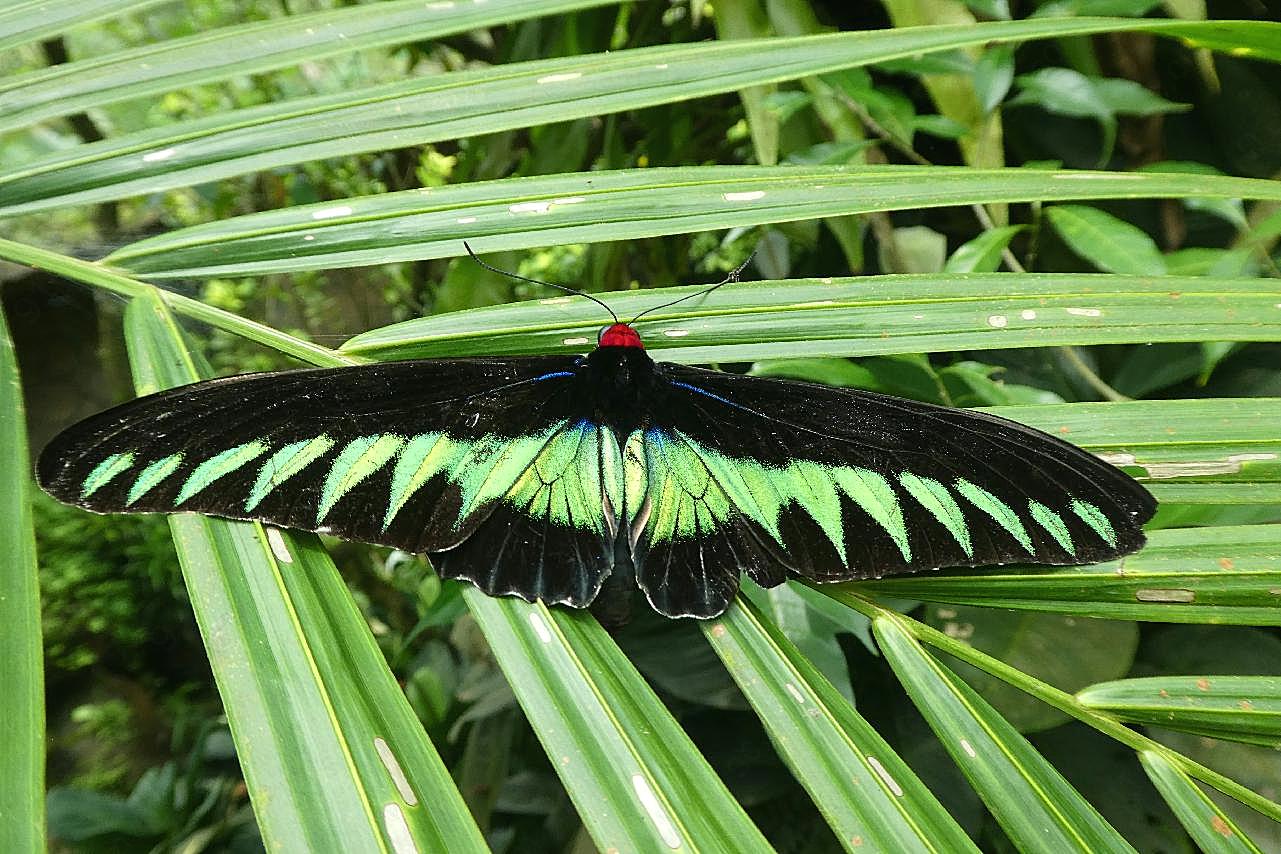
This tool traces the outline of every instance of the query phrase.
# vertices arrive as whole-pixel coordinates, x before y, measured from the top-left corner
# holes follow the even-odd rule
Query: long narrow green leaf
[[[820,591],[874,621],[890,621],[922,642],[977,668],[1072,716],[1136,751],[1156,751],[1188,775],[1213,787],[1275,821],[1281,821],[1281,805],[1221,774],[1151,739],[1107,714],[1102,714],[1081,704],[1075,696],[1042,681],[973,647],[966,642],[849,591],[838,585],[831,587],[818,587]]]
[[[1064,568],[1006,567],[904,577],[852,584],[850,588],[864,593],[957,604],[1049,612],[1123,620],[1281,626],[1281,524],[1160,530],[1151,532],[1145,549],[1120,560],[1089,566]]]
[[[457,790],[414,715],[329,558],[313,535],[288,535],[256,525],[182,514],[169,519],[186,582],[220,691],[266,845],[284,850],[437,851],[482,851],[487,849]],[[201,372],[185,345],[171,315],[157,296],[135,298],[126,315],[126,336],[140,394],[199,379]]]
[[[0,851],[35,852],[44,848],[44,691],[39,589],[34,534],[29,494],[31,479],[21,381],[5,316],[0,311],[0,555],[5,556],[0,573],[0,746]]]
[[[1146,724],[1216,738],[1281,748],[1281,677],[1206,675],[1202,676],[1164,676],[1127,679],[1096,684],[1077,692],[1077,699],[1088,707],[1111,713],[1125,721]]]
[[[648,349],[659,359],[695,363],[813,355],[867,355],[1131,341],[1202,340],[1207,336],[1275,341],[1281,334],[1281,284],[1269,279],[1143,278],[1086,274],[979,274],[963,276],[897,275],[741,283],[648,316],[637,325]],[[346,353],[380,360],[470,355],[578,353],[591,346],[602,323],[602,309],[586,300],[564,296],[415,319],[373,330],[349,339],[341,349]],[[697,288],[666,288],[604,295],[615,312],[625,319]]]
[[[1194,781],[1155,751],[1143,751],[1138,754],[1143,768],[1183,826],[1202,851],[1212,854],[1235,852],[1242,854],[1262,854],[1261,850],[1245,835],[1229,816],[1216,806]]]
[[[76,0],[72,2],[51,2],[47,0],[17,0],[0,9],[0,51],[8,50],[21,44],[38,41],[61,32],[73,26],[112,16],[138,11],[165,1],[161,0]],[[0,92],[5,85],[0,81]]]
[[[251,320],[172,291],[159,289],[152,285],[132,279],[102,265],[10,240],[0,238],[0,258],[70,279],[124,297],[146,296],[159,298],[174,312],[239,336],[247,340],[273,348],[279,352],[320,367],[330,367],[358,363],[360,358],[338,354],[328,348],[289,335],[257,321]]]
[[[1067,852],[1133,851],[1132,847],[1081,796],[1044,757],[969,686],[934,659],[892,618],[873,619],[873,628],[882,652],[931,728],[1019,850],[1052,854]]]
[[[386,0],[374,6],[359,5],[220,28],[194,35],[61,65],[0,80],[0,133],[76,110],[127,99],[142,97],[196,83],[255,73],[351,51],[434,38],[479,28],[613,3],[618,0],[487,0],[483,2],[426,2],[422,0]],[[41,6],[78,8],[82,2],[45,3]],[[34,9],[27,16],[39,18]]]
[[[678,101],[933,51],[959,49],[992,43],[1110,31],[1141,30],[1177,37],[1192,45],[1246,50],[1259,59],[1281,60],[1277,24],[1256,22],[1186,22],[1139,19],[1039,18],[964,26],[918,27],[788,38],[664,46],[536,62],[436,76],[254,108],[167,126],[49,155],[0,178],[0,205],[15,213],[189,185],[308,160],[395,148]],[[504,8],[509,20],[590,3],[565,1],[536,3],[510,1],[429,12],[436,4],[379,4],[410,18],[440,16],[441,23],[396,28],[395,20],[351,8],[321,15],[360,22],[327,28],[311,26],[307,16],[250,25],[80,63],[35,79],[14,79],[7,95],[0,89],[0,127],[21,125],[67,109],[64,99],[73,96],[78,109],[104,101],[149,94],[182,82],[260,70],[318,44],[333,51],[355,47],[354,41],[423,37],[443,28],[488,22],[484,11]],[[339,28],[348,39],[333,40]]]
[[[121,247],[105,260],[124,270],[151,278],[251,274],[362,265],[461,255],[465,238],[480,252],[570,243],[628,239],[894,209],[1037,200],[1166,197],[1248,198],[1281,201],[1281,182],[1201,174],[1100,172],[900,166],[860,167],[789,167],[707,166],[606,171],[510,179],[355,198],[242,216],[183,229]]]
[[[520,703],[597,846],[601,851],[656,851],[761,852],[771,848],[638,672],[590,615],[509,599],[492,598],[469,586],[465,593],[469,608],[483,630]]]
[[[906,764],[840,693],[832,686],[786,637],[743,596],[717,621],[705,625],[705,634],[772,736],[775,747],[810,794],[846,850],[961,852],[977,850],[966,834]]]

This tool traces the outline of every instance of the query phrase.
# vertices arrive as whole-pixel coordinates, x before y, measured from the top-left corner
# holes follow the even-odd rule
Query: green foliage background
[[[1205,20],[1204,7],[1169,1],[884,0],[880,5],[800,0],[453,0],[449,2],[18,0],[0,12],[0,259],[8,326],[0,328],[0,548],[8,556],[0,590],[0,849],[237,851],[698,850],[1264,851],[1281,849],[1281,602],[1281,287],[1278,283],[1281,24]],[[291,365],[489,353],[576,352],[601,326],[599,307],[496,276],[459,257],[465,238],[495,264],[599,292],[625,316],[715,279],[757,249],[753,281],[648,316],[639,326],[655,357],[883,391],[949,405],[985,407],[1075,441],[1141,477],[1163,504],[1144,552],[1097,568],[1006,567],[830,587],[748,590],[724,618],[704,624],[642,620],[611,637],[587,615],[483,595],[437,578],[421,558],[213,520],[91,518],[32,494],[28,444],[113,401],[210,375]]]

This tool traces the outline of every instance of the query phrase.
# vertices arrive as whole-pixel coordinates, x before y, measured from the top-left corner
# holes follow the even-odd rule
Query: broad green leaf
[[[1099,162],[1106,163],[1111,157],[1115,139],[1118,115],[1147,115],[1187,110],[1189,105],[1170,102],[1131,80],[1090,77],[1070,68],[1045,68],[1015,78],[1021,90],[1009,105],[1035,104],[1052,113],[1076,117],[1089,117],[1097,120],[1103,132],[1103,142]]]
[[[1205,675],[1201,676],[1162,676],[1126,679],[1093,685],[1078,692],[1077,699],[1089,707],[1114,714],[1122,720],[1211,737],[1281,748],[1281,677]]]
[[[187,587],[210,659],[266,846],[290,850],[404,851],[408,845],[421,850],[482,851],[487,849],[449,774],[420,726],[331,560],[313,535],[291,535],[259,525],[181,514],[169,518]],[[135,298],[126,313],[126,337],[140,395],[198,379],[202,372],[161,300],[154,295]]]
[[[150,278],[244,275],[373,264],[463,255],[466,239],[478,253],[570,243],[629,239],[895,209],[1034,200],[1210,196],[1281,200],[1281,183],[1270,181],[1207,175],[900,166],[830,167],[707,166],[618,170],[510,179],[353,198],[247,215],[178,230],[124,246],[103,260],[120,270]]]
[[[474,29],[604,5],[616,0],[487,0],[483,3],[412,0],[385,0],[372,9],[360,5],[268,19],[210,30],[189,37],[171,39],[116,53],[71,62],[0,80],[0,131],[8,131],[52,117],[106,103],[152,95],[200,82],[256,73],[352,51],[442,37]],[[19,5],[71,8],[87,5],[108,5],[101,2],[86,4],[78,2]],[[27,16],[40,19],[39,9],[28,9]]]
[[[1079,274],[972,274],[964,276],[879,276],[741,283],[645,317],[637,326],[648,348],[657,359],[690,363],[739,362],[779,357],[860,356],[1073,344],[1201,340],[1212,334],[1217,340],[1275,340],[1281,336],[1281,285],[1274,280],[1187,278],[1150,279]],[[590,349],[605,318],[600,307],[580,298],[559,297],[423,318],[372,330],[346,341],[342,352],[377,359],[509,354],[576,353]],[[620,317],[627,318],[698,289],[675,288],[603,295]]]
[[[1214,482],[1249,482],[1272,490],[1281,484],[1281,442],[1273,425],[1281,415],[1281,398],[1167,401],[1138,401],[1119,403],[997,407],[981,410],[1028,424],[1089,449],[1110,462],[1134,472],[1154,488],[1174,479],[1197,478],[1182,487],[1207,486]]]
[[[985,112],[990,112],[996,108],[1006,96],[1013,81],[1014,73],[1014,62],[1013,49],[1007,46],[994,46],[984,51],[976,63],[974,71],[974,88],[980,104]]]
[[[946,257],[946,236],[926,226],[909,226],[891,230],[891,240],[878,244],[880,269],[895,273],[937,273],[943,268]]]
[[[492,598],[469,586],[464,596],[528,718],[599,850],[654,851],[762,852],[772,850],[665,707],[610,638],[589,614],[506,598]]]
[[[1281,622],[1276,590],[1281,589],[1281,525],[1247,525],[1152,531],[1145,549],[1120,560],[1089,566],[1051,569],[1006,567],[892,578],[851,584],[849,588],[865,594],[886,595],[930,601],[1126,620],[1278,626]]]
[[[1006,249],[1011,241],[1025,227],[1020,225],[993,228],[985,231],[956,249],[948,259],[943,269],[945,273],[983,273],[994,272],[1000,267],[1002,251]]]
[[[937,800],[881,737],[760,611],[743,597],[719,620],[704,624],[705,633],[772,736],[776,748],[810,794],[846,850],[959,852],[978,850]]]
[[[1104,104],[1116,114],[1145,116],[1190,110],[1191,105],[1169,101],[1135,81],[1123,78],[1106,78],[1093,81],[1095,88]]]
[[[1180,822],[1202,851],[1215,854],[1233,852],[1244,854],[1262,854],[1262,852],[1206,794],[1195,782],[1156,751],[1140,751],[1139,758],[1145,772],[1175,813]]]
[[[1009,21],[960,26],[916,27],[789,38],[674,45],[534,62],[441,75],[242,110],[139,132],[43,157],[0,175],[0,216],[63,205],[120,198],[316,159],[396,148],[678,101],[930,52],[1031,39],[1110,31],[1143,30],[1178,38],[1190,46],[1232,50],[1234,54],[1281,62],[1279,24],[1256,22],[1199,22],[1078,19]],[[118,64],[124,81],[90,99],[90,92],[77,92],[76,108],[153,91],[151,72],[138,66],[149,59],[132,52],[105,61]],[[231,72],[221,64],[221,47],[196,41],[169,58],[186,75],[213,68],[210,80]],[[27,87],[11,96],[36,98],[33,110],[58,109],[57,92],[37,97]],[[310,39],[293,18],[275,22],[295,39]],[[94,74],[71,78],[74,85],[101,86],[112,81]],[[352,9],[323,14],[360,13],[377,30],[381,19]],[[538,10],[573,3],[544,0]]]
[[[45,844],[44,786],[45,740],[43,658],[36,548],[30,502],[31,479],[21,381],[5,316],[0,311],[0,551],[5,557],[0,573],[0,746],[0,851],[41,851]]]
[[[139,11],[165,0],[76,0],[72,2],[51,2],[47,0],[12,0],[0,12],[0,51],[5,51],[25,43],[34,42],[57,34],[73,26],[108,17]],[[0,92],[4,84],[0,83]]]
[[[894,618],[883,616],[873,620],[873,628],[883,654],[946,750],[974,787],[1020,852],[1092,852],[1133,850],[1081,795],[1007,722],[969,686],[928,654]]]
[[[1166,272],[1165,262],[1153,239],[1138,227],[1094,207],[1075,205],[1056,205],[1047,208],[1046,215],[1051,224],[1067,244],[1079,255],[1101,270],[1114,273],[1159,276]]]
[[[1132,665],[1139,638],[1137,623],[1106,620],[1085,620],[1077,617],[1030,612],[1014,613],[987,608],[945,605],[927,607],[924,622],[1035,677],[1068,692],[1102,680],[1119,678],[1127,673]],[[1069,721],[1067,713],[1050,707],[997,678],[958,662],[952,669],[969,683],[1020,733],[1038,732]]]

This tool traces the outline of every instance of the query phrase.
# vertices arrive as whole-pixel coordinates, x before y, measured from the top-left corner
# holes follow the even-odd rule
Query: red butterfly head
[[[606,327],[601,333],[598,340],[598,347],[626,347],[643,349],[644,346],[638,333],[630,325],[619,322]]]

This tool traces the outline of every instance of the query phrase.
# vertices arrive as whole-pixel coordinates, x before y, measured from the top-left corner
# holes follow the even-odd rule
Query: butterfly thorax
[[[607,424],[617,435],[626,436],[642,425],[643,415],[646,408],[643,403],[651,393],[655,378],[653,361],[641,347],[602,345],[584,359],[579,374],[586,385],[584,392],[594,405],[594,414],[599,423]]]

